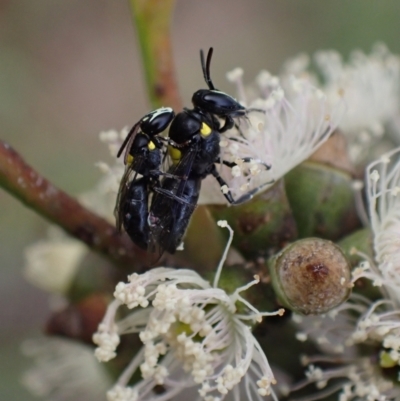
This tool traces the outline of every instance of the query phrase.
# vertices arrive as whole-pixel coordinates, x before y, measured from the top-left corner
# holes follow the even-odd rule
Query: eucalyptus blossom
[[[238,288],[230,295],[218,286],[222,267],[229,247],[229,243],[217,270],[212,285],[193,270],[158,267],[141,274],[133,274],[128,277],[128,282],[119,282],[115,288],[114,297],[93,339],[98,346],[94,353],[100,361],[105,362],[115,357],[121,336],[130,333],[138,333],[143,346],[136,354],[107,395],[109,401],[157,400],[169,400],[181,393],[191,390],[195,399],[203,399],[207,401],[245,398],[254,401],[270,394],[276,399],[272,386],[277,382],[260,345],[251,332],[251,327],[265,316],[283,315],[283,309],[276,312],[260,312],[240,295],[260,281],[258,277],[246,285]],[[133,311],[124,318],[118,321],[117,312],[122,305]],[[135,372],[139,372],[142,378],[132,386],[128,384]],[[157,385],[164,387],[161,395],[154,392]],[[219,222],[223,227],[227,222]]]

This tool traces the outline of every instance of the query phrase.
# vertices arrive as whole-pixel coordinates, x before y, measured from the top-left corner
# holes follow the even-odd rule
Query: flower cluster
[[[391,54],[384,44],[376,44],[370,54],[366,54],[359,50],[352,52],[348,62],[344,62],[342,56],[334,50],[316,52],[314,59],[316,67],[324,82],[320,83],[317,77],[309,69],[310,59],[303,54],[287,63],[285,67],[285,74],[306,77],[320,87],[331,103],[335,102],[339,93],[341,93],[346,106],[346,111],[340,121],[339,127],[348,140],[348,150],[352,160],[359,163],[366,159],[369,153],[374,150],[373,145],[381,139],[384,133],[384,125],[394,121],[399,112],[400,70],[400,60],[399,56]]]
[[[346,282],[346,295],[338,306],[321,316],[293,316],[293,323],[297,328],[296,339],[302,342],[311,341],[319,348],[319,355],[303,356],[302,363],[307,366],[304,380],[290,386],[293,396],[315,384],[318,389],[309,391],[305,399],[321,399],[337,393],[340,401],[354,400],[381,401],[400,398],[400,278],[400,148],[384,153],[381,149],[387,125],[400,118],[400,59],[378,44],[369,55],[355,51],[345,63],[339,54],[332,51],[318,52],[313,59],[318,75],[311,70],[309,56],[302,55],[288,62],[278,77],[262,70],[252,86],[245,87],[242,81],[243,71],[238,68],[228,73],[228,79],[236,84],[239,100],[247,109],[246,117],[236,120],[236,127],[220,135],[221,160],[232,163],[230,168],[222,164],[216,166],[227,185],[220,188],[214,177],[208,177],[202,185],[200,203],[226,203],[221,193],[230,190],[236,200],[250,191],[256,193],[267,190],[280,180],[280,190],[285,191],[282,178],[291,170],[308,159],[335,132],[346,139],[351,161],[360,168],[373,157],[378,159],[368,166],[365,179],[369,218],[367,223],[372,234],[372,249],[370,255],[353,248],[353,252],[362,261],[352,272],[351,281],[342,277],[341,285]],[[140,274],[134,273],[115,286],[114,297],[92,340],[97,346],[94,354],[99,361],[112,363],[123,350],[124,341],[128,334],[140,345],[107,395],[108,401],[161,401],[185,399],[212,401],[233,400],[261,400],[268,396],[276,400],[280,389],[274,385],[277,381],[264,352],[268,347],[251,330],[265,316],[282,315],[283,311],[261,312],[241,295],[261,281],[275,280],[264,270],[246,285],[234,276],[237,289],[227,293],[219,284],[229,242],[212,284],[194,270],[157,267]],[[86,350],[57,342],[56,346],[30,346],[25,349],[38,361],[38,367],[25,377],[25,384],[39,395],[58,394],[54,399],[67,399],[85,396],[85,386],[80,380],[81,371],[77,365],[88,366],[89,385],[98,390],[86,398],[93,399],[111,387],[111,381],[100,364],[96,370]],[[27,249],[27,277],[49,291],[65,294],[86,252],[86,247],[62,234],[52,232],[48,239]],[[97,164],[105,175],[94,190],[81,196],[82,203],[112,222],[116,195],[125,169],[122,159],[113,165]],[[245,234],[260,227],[257,223],[270,224],[274,208],[239,221],[238,226]],[[129,130],[120,131],[101,132],[100,138],[115,156]],[[329,272],[329,263],[308,263],[308,259],[301,257],[306,273],[321,283]],[[367,288],[362,294],[355,291],[345,303],[351,285],[357,286],[362,279]],[[322,204],[330,199],[337,176],[330,175],[327,196],[320,198]],[[47,348],[60,358],[48,358]],[[315,295],[326,301],[327,291]],[[271,237],[288,228],[279,226]],[[276,330],[267,324],[267,336]],[[346,174],[350,187],[353,177],[349,175],[350,167]],[[290,277],[297,283],[298,269]],[[305,292],[312,287],[306,279]],[[51,371],[55,363],[61,370]],[[317,215],[321,222],[325,216]]]
[[[169,400],[181,392],[196,389],[198,394],[193,397],[208,401],[223,400],[228,393],[233,392],[233,400],[242,396],[254,400],[274,393],[271,387],[276,381],[263,351],[251,331],[251,325],[262,320],[262,316],[283,315],[283,309],[272,313],[260,312],[242,297],[241,293],[259,282],[258,278],[229,295],[217,286],[224,259],[217,270],[213,287],[192,270],[164,268],[155,268],[143,274],[132,274],[126,283],[120,282],[116,287],[114,294],[115,299],[110,305],[97,333],[93,335],[93,340],[98,346],[94,354],[101,361],[108,361],[114,357],[120,336],[129,333],[138,333],[143,346],[126,368],[119,378],[116,384],[108,393],[108,401],[159,400]],[[121,320],[116,321],[117,310],[123,305],[134,311]],[[140,371],[142,379],[132,386],[127,386],[136,371]],[[156,396],[156,386],[163,386],[163,396]]]
[[[380,291],[380,297],[375,301],[355,293],[351,296],[350,300],[328,314],[325,318],[312,319],[296,317],[298,325],[304,329],[296,335],[302,341],[312,337],[326,354],[305,358],[304,363],[309,366],[306,380],[293,389],[297,390],[305,385],[314,382],[319,389],[327,388],[320,392],[317,398],[323,398],[329,394],[340,391],[340,400],[346,401],[355,398],[371,400],[382,400],[400,397],[400,391],[393,381],[385,377],[384,370],[396,368],[399,374],[400,358],[400,284],[398,275],[400,248],[400,149],[395,149],[369,165],[366,172],[367,192],[375,258],[371,260],[367,255],[361,254],[365,259],[353,272],[353,283],[362,278],[367,280]],[[329,363],[340,366],[323,370],[314,366],[318,362]],[[327,386],[329,380],[341,378],[339,384]],[[358,344],[364,344],[363,354],[359,353]],[[400,375],[395,379],[400,380]]]
[[[86,247],[79,241],[69,237],[55,227],[51,227],[48,231],[48,238],[45,240],[41,240],[36,243],[29,246],[25,249],[26,266],[25,267],[25,276],[30,282],[47,291],[55,293],[65,293],[67,290],[76,272],[80,262],[86,253]],[[54,266],[57,266],[57,271],[55,272]]]
[[[22,383],[36,396],[55,401],[73,401],[78,398],[87,401],[96,401],[104,399],[104,395],[111,382],[107,372],[97,362],[94,358],[91,347],[83,345],[71,340],[59,338],[47,338],[43,337],[25,341],[22,346],[22,350],[25,355],[33,358],[35,362],[35,366],[28,370],[22,377]]]
[[[332,133],[337,127],[344,111],[344,104],[338,91],[337,102],[329,103],[325,94],[308,80],[293,76],[283,81],[266,71],[262,71],[256,79],[256,91],[252,88],[246,91],[243,86],[242,79],[243,70],[237,69],[228,74],[228,79],[236,83],[240,101],[248,108],[248,116],[239,124],[238,128],[230,131],[221,138],[221,159],[236,163],[235,168],[229,169],[222,166],[221,170],[229,185],[229,189],[237,198],[244,193],[257,188],[261,191],[267,189],[292,169],[307,159]],[[221,203],[221,196],[210,196],[205,199],[205,203]],[[206,194],[213,194],[209,187]],[[251,163],[243,163],[247,159]],[[208,185],[213,185],[209,180]]]

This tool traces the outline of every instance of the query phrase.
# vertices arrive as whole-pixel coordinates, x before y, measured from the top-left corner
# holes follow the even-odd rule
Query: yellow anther
[[[380,360],[379,362],[381,367],[384,368],[392,368],[396,366],[397,365],[397,361],[393,360],[389,352],[385,351],[382,351],[380,354]]]

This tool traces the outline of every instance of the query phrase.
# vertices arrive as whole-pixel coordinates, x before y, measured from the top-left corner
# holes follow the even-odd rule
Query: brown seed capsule
[[[313,315],[325,313],[342,303],[347,299],[351,291],[351,268],[349,263],[340,248],[330,241],[316,238],[307,238],[291,244],[284,249],[271,260],[270,268],[272,283],[279,299],[285,306],[294,311],[306,315]]]

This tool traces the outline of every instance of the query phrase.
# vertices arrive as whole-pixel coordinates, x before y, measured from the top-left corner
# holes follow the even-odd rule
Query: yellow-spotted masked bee
[[[251,199],[260,188],[255,189],[245,194],[238,199],[234,199],[225,182],[216,169],[216,163],[222,163],[231,168],[237,164],[220,160],[220,134],[232,128],[237,118],[246,117],[247,109],[231,96],[215,88],[210,76],[210,65],[213,51],[210,47],[205,63],[203,51],[200,52],[202,70],[208,89],[201,89],[195,92],[192,98],[193,109],[186,108],[175,116],[172,109],[164,108],[153,111],[141,119],[133,128],[119,151],[118,157],[126,146],[125,161],[126,171],[122,180],[116,206],[117,226],[124,227],[134,243],[154,254],[157,260],[165,250],[173,254],[181,243],[192,214],[198,202],[202,180],[211,173],[222,187],[226,187],[223,193],[228,202],[235,205]],[[163,146],[168,143],[172,166],[162,172],[162,162]],[[169,126],[169,138],[162,138],[159,134]],[[250,162],[251,158],[243,158],[242,162]],[[150,192],[153,197],[148,208]],[[266,170],[271,167],[264,164]]]
[[[123,227],[134,243],[140,247],[146,250],[149,240],[148,213],[149,195],[160,183],[161,168],[164,144],[159,134],[167,128],[175,115],[171,108],[160,108],[145,115],[140,121],[135,124],[128,134],[117,155],[118,158],[126,147],[124,158],[125,171],[121,181],[114,213],[116,218],[117,229],[121,231]]]
[[[185,109],[176,115],[171,124],[169,131],[169,138],[171,142],[169,146],[170,154],[174,164],[169,170],[170,177],[165,177],[161,183],[161,187],[155,190],[149,215],[150,235],[150,247],[152,251],[161,254],[163,250],[173,253],[180,244],[184,235],[200,193],[201,183],[206,176],[213,175],[224,190],[223,194],[230,204],[237,205],[249,200],[261,189],[257,188],[245,194],[238,199],[234,199],[226,183],[217,170],[216,163],[222,163],[231,168],[237,164],[220,160],[220,135],[234,126],[236,118],[246,117],[248,110],[235,99],[229,95],[216,89],[210,77],[210,65],[213,51],[210,47],[205,63],[203,51],[199,52],[204,77],[209,89],[201,89],[195,92],[192,98],[193,109]],[[243,158],[242,162],[250,162],[251,158]],[[178,181],[172,177],[184,177]],[[270,169],[269,165],[264,164],[265,168]],[[175,197],[167,196],[172,192]],[[222,127],[219,120],[223,121]]]

